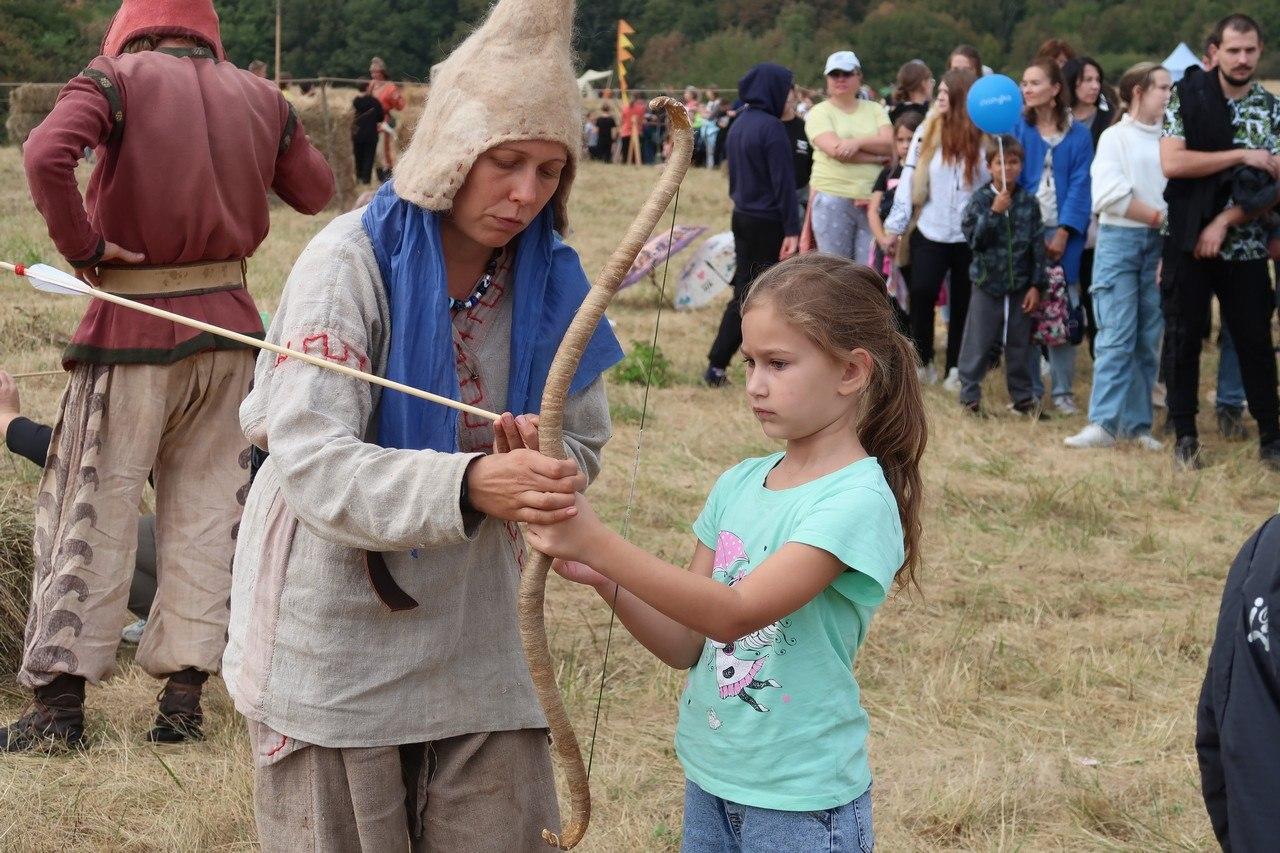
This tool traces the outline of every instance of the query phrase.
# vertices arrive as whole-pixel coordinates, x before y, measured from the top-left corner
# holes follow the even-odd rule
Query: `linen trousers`
[[[547,732],[541,729],[468,734],[427,743],[354,748],[330,748],[299,742],[252,720],[248,723],[255,764],[254,806],[258,835],[263,853],[382,853],[386,851],[493,853],[538,853],[549,849],[540,836],[544,828],[559,833],[560,825]]]
[[[95,684],[112,674],[135,566],[140,503],[149,474],[154,480],[156,502],[157,589],[137,659],[147,674],[161,678],[189,667],[217,674],[226,642],[235,540],[248,487],[249,446],[239,426],[238,409],[248,390],[254,366],[253,352],[238,349],[200,353],[170,365],[78,365],[73,369],[62,401],[37,499],[32,596],[19,683],[31,689],[48,684],[59,672],[80,676]]]

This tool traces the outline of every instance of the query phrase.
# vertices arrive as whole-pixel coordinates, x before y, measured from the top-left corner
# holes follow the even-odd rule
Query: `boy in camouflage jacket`
[[[962,231],[973,253],[970,270],[973,287],[958,366],[962,385],[960,403],[974,413],[980,413],[981,383],[991,363],[990,352],[1003,341],[1008,391],[1016,411],[1035,413],[1028,354],[1032,329],[1032,316],[1047,282],[1042,219],[1037,200],[1016,184],[1022,169],[1022,148],[1016,140],[1006,135],[1003,140],[1003,155],[992,139],[987,149],[987,158],[993,181],[972,194],[962,216]],[[997,184],[1007,189],[998,191]]]

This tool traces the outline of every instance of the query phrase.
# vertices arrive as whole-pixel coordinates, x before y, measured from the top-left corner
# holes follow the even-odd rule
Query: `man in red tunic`
[[[112,674],[134,561],[138,512],[149,473],[155,485],[158,590],[137,659],[150,676],[167,679],[150,741],[176,742],[201,736],[200,692],[208,674],[218,672],[225,642],[234,543],[248,482],[248,450],[236,414],[250,384],[255,354],[252,349],[100,301],[92,301],[62,360],[70,375],[37,499],[33,593],[19,682],[36,694],[26,714],[0,731],[0,749],[11,751],[82,742],[84,682],[96,683]],[[246,286],[246,261],[268,234],[268,190],[299,211],[313,215],[325,207],[335,190],[331,170],[309,142],[289,105],[271,83],[226,62],[212,0],[124,0],[105,37],[101,55],[65,86],[52,113],[31,135],[23,151],[29,189],[57,248],[85,281],[103,289],[253,336],[264,334],[258,312]],[[82,200],[74,172],[85,148],[96,149],[97,163]]]

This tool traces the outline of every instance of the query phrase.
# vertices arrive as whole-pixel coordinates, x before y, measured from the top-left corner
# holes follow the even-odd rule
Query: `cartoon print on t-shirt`
[[[786,639],[781,625],[776,622],[729,644],[707,641],[714,650],[713,661],[721,699],[738,698],[745,702],[757,712],[768,712],[769,708],[758,701],[748,690],[782,687],[776,679],[760,677],[769,657],[768,652],[779,639]],[[745,577],[749,561],[745,546],[739,537],[729,531],[721,531],[718,537],[712,576],[731,586]],[[718,729],[720,721],[709,707],[708,718],[712,729]]]

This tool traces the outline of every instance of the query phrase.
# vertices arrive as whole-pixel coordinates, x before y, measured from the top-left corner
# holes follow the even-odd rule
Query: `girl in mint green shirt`
[[[867,752],[868,720],[853,673],[854,660],[876,611],[892,587],[913,583],[919,555],[920,462],[927,436],[913,345],[898,332],[883,280],[869,268],[838,257],[809,253],[776,265],[757,280],[742,307],[747,398],[766,435],[786,442],[786,451],[741,462],[720,477],[693,527],[698,542],[687,572],[635,547],[603,525],[581,495],[575,517],[552,526],[529,525],[533,545],[559,559],[555,567],[565,578],[593,586],[637,639],[671,667],[690,670],[681,700],[675,745],[687,777],[683,851],[870,851],[874,845]]]

